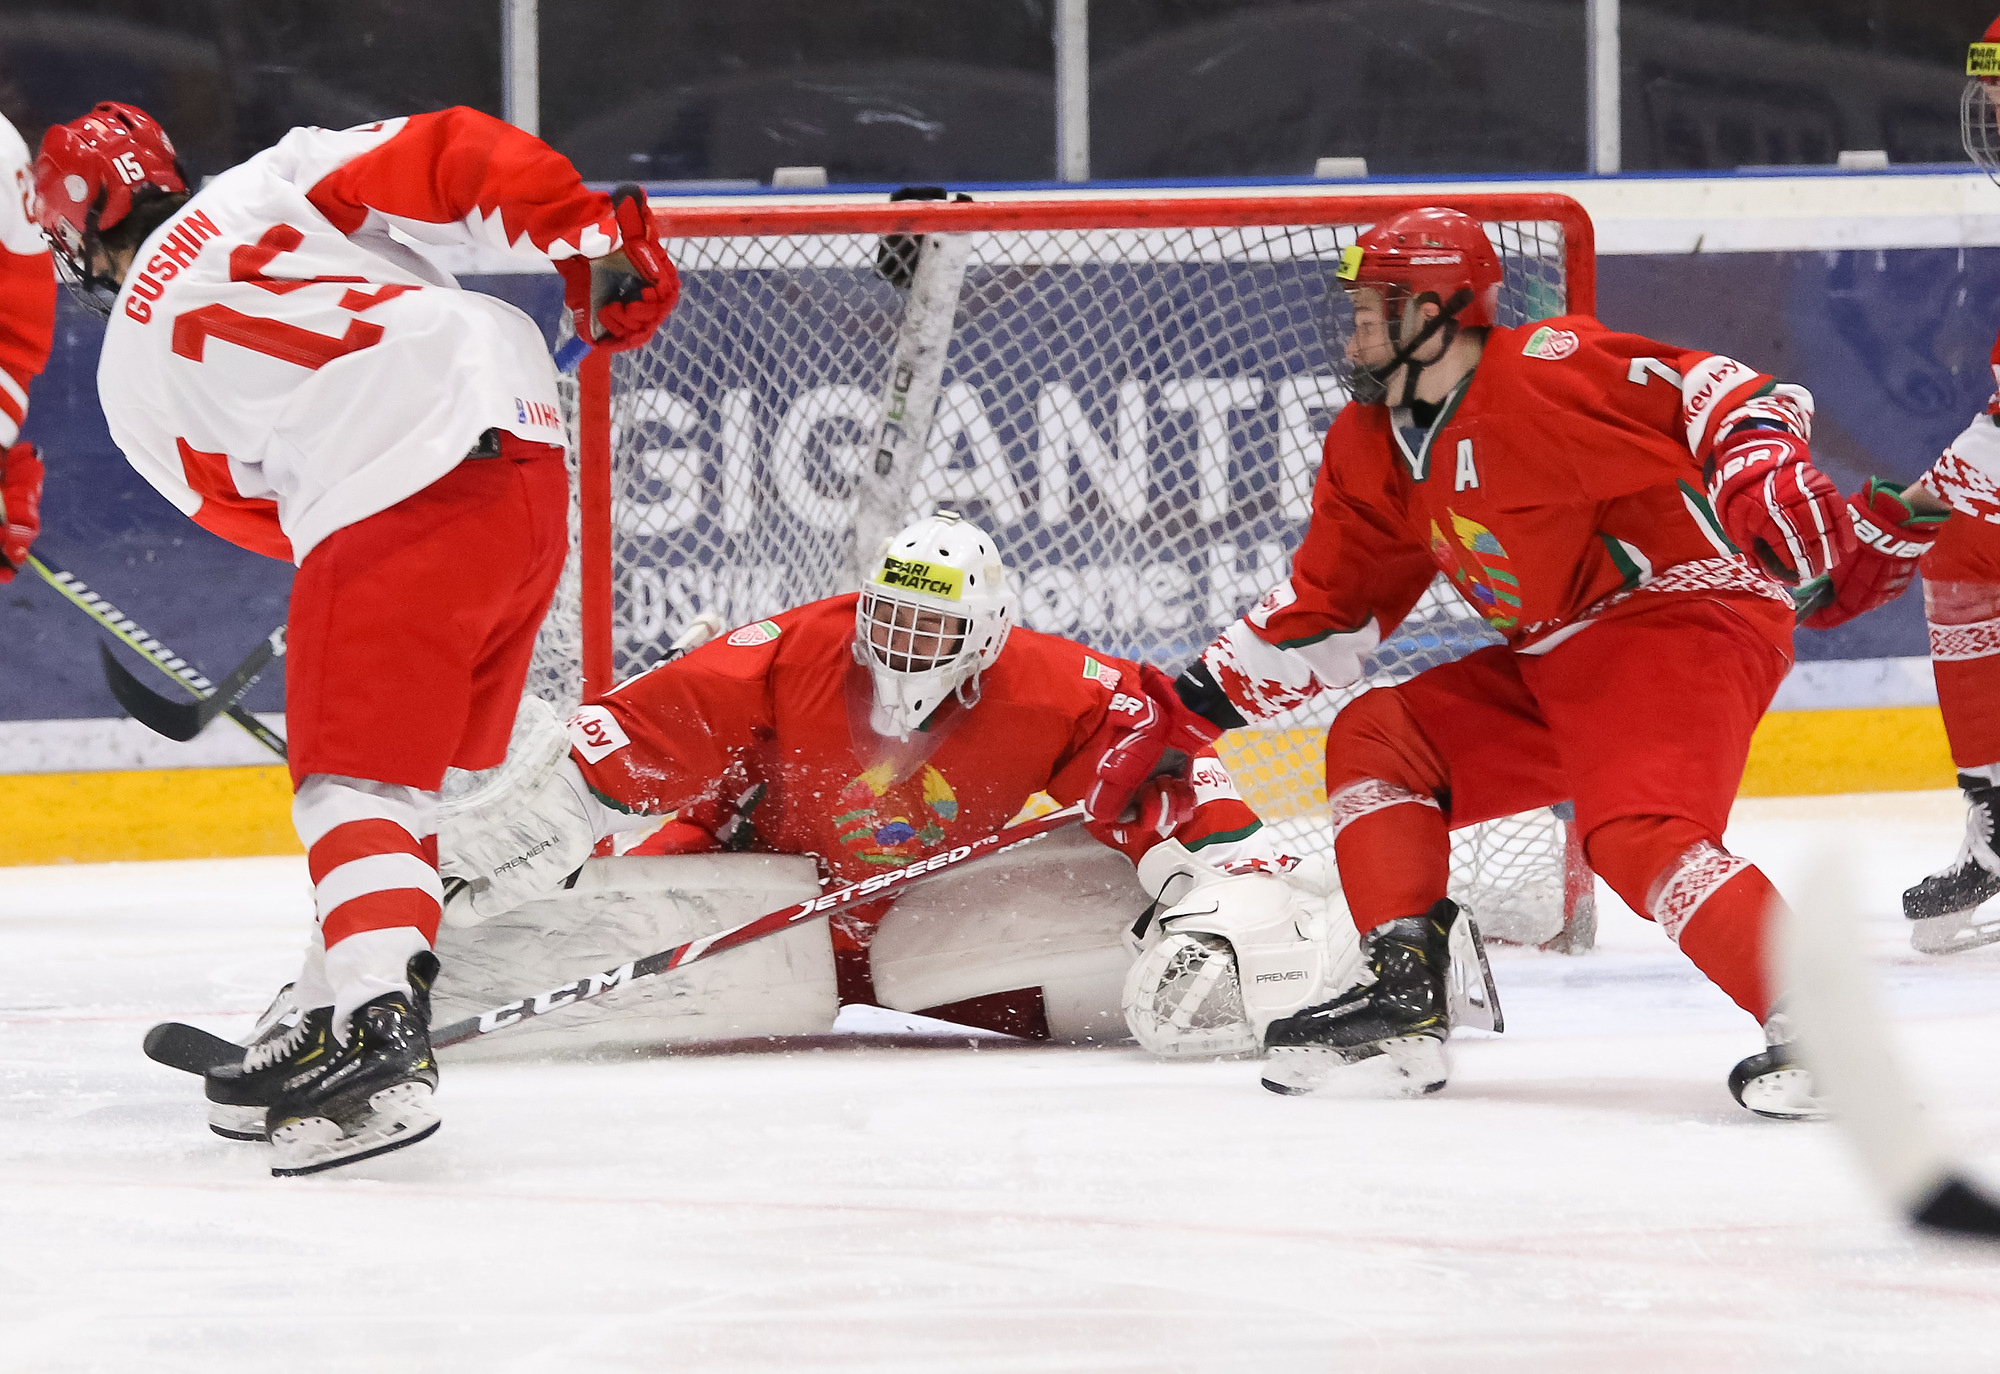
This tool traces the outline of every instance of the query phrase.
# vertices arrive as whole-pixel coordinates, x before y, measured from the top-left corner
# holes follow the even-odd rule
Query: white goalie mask
[[[908,740],[955,691],[968,707],[978,700],[978,675],[997,661],[1018,613],[1017,599],[992,538],[953,512],[942,510],[907,527],[886,541],[864,580],[858,605],[854,655],[872,673],[874,702],[872,722],[878,732]]]

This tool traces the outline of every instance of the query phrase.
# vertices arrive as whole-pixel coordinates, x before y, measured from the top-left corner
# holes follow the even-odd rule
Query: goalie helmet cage
[[[677,310],[645,349],[587,356],[570,391],[577,475],[570,561],[540,642],[531,688],[563,709],[650,666],[691,618],[707,610],[734,626],[855,587],[857,493],[900,501],[901,510],[866,512],[877,529],[950,505],[994,535],[1021,588],[1023,623],[1173,671],[1281,578],[1306,526],[1324,426],[1344,400],[1323,320],[1340,255],[1370,223],[1417,205],[1448,205],[1482,221],[1503,262],[1500,324],[1595,310],[1592,225],[1577,201],[1552,194],[1180,195],[1137,198],[655,208],[683,285]],[[1233,733],[1222,748],[1245,797],[1300,851],[1326,851],[1322,732],[1345,699],[1500,640],[1442,574],[1353,691],[1327,694],[1275,727]],[[1588,944],[1591,886],[1563,820],[1546,810],[1454,833],[1453,893],[1492,932],[1528,943]],[[892,358],[913,357],[908,237],[958,235],[963,267],[928,432],[913,470],[888,483],[883,406],[894,421],[912,379],[889,377]]]

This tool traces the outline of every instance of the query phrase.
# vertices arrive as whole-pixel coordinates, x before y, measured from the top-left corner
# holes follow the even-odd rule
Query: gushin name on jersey
[[[219,230],[205,212],[194,210],[182,216],[160,242],[159,249],[128,282],[124,313],[138,323],[149,323],[152,317],[152,303],[164,294],[164,283],[171,280],[198,257],[205,242],[221,236]]]

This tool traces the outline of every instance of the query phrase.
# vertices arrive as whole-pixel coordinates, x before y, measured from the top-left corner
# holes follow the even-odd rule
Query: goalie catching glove
[[[563,888],[606,835],[651,822],[612,810],[594,796],[570,756],[571,736],[545,701],[526,696],[519,707],[505,763],[475,791],[460,797],[446,797],[438,809],[439,870],[448,881],[442,919],[452,926],[472,926]]]
[[[1171,839],[1149,849],[1138,865],[1139,883],[1155,902],[1132,933],[1139,953],[1125,980],[1121,1004],[1128,1027],[1141,1046],[1157,1056],[1173,1058],[1257,1053],[1266,1027],[1276,1019],[1332,995],[1352,981],[1361,967],[1357,937],[1330,865],[1318,860],[1250,863],[1228,870],[1215,866]]]
[[[1816,609],[1800,623],[1819,630],[1836,627],[1901,595],[1918,572],[1920,560],[1938,538],[1947,514],[1918,514],[1904,497],[1904,486],[1872,479],[1846,503],[1856,538],[1855,548],[1837,565],[1826,588],[1815,593]]]
[[[555,263],[565,283],[565,302],[577,336],[608,352],[626,351],[645,344],[673,309],[680,291],[678,275],[659,237],[642,188],[628,182],[612,191],[614,213],[622,240],[620,250],[596,260],[568,258]]]

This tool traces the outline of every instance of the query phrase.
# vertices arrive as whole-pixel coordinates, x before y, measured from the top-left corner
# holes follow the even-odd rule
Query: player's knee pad
[[[805,856],[717,855],[591,859],[573,885],[473,927],[443,927],[436,949],[443,969],[433,991],[433,1025],[444,1025],[597,974],[611,973],[631,961],[818,895],[816,862]],[[446,1052],[499,1054],[825,1033],[839,1011],[832,948],[826,922],[815,920],[665,974],[619,987],[574,1008],[561,1008]]]
[[[1139,867],[1141,884],[1164,908],[1144,934],[1142,947],[1124,982],[1123,1001],[1126,1024],[1143,1047],[1164,1058],[1255,1053],[1271,1021],[1325,999],[1354,980],[1362,963],[1357,937],[1331,866],[1315,861],[1280,871],[1224,872],[1170,841],[1150,851]]]
[[[1017,851],[970,864],[955,881],[929,884],[903,893],[875,930],[868,952],[876,1000],[886,1008],[913,1012],[1024,989],[1040,988],[1050,1037],[1057,1040],[1124,1040],[1118,995],[1130,956],[1121,938],[1147,903],[1129,859],[1080,830],[1070,829]]]

